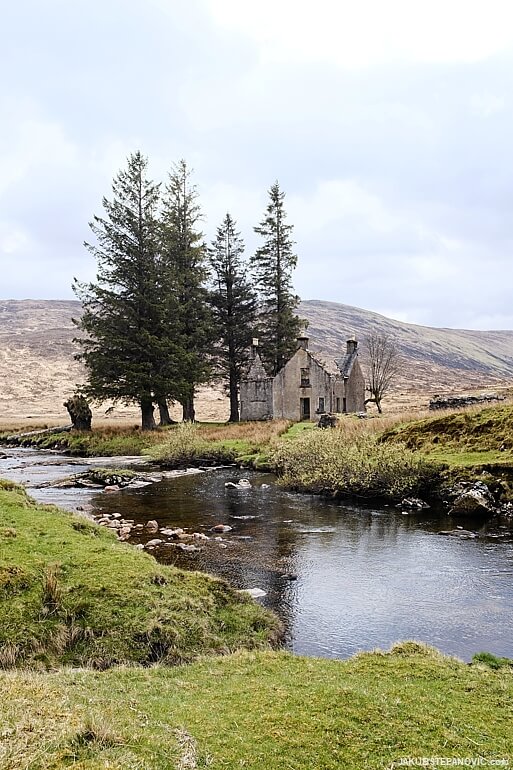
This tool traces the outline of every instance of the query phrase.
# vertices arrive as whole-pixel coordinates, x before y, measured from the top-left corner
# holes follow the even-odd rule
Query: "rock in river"
[[[225,482],[225,487],[227,488],[244,489],[248,489],[252,487],[252,486],[249,480],[245,478],[241,478],[238,483],[230,482]]]
[[[461,539],[475,539],[479,537],[477,533],[460,528],[455,530],[445,531],[439,531],[438,535],[443,535],[447,536],[458,537]]]
[[[160,545],[164,542],[162,539],[155,538],[147,542],[144,546],[146,548],[152,548],[156,547]]]
[[[486,484],[480,482],[476,482],[471,485],[466,486],[453,502],[452,507],[449,512],[452,515],[481,515],[486,514],[490,515],[496,512],[496,504]]]

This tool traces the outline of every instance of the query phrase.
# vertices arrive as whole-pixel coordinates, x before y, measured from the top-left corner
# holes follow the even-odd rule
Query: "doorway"
[[[300,420],[310,420],[310,398],[300,398]]]

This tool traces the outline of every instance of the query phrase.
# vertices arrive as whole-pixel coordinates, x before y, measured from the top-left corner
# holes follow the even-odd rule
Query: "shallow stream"
[[[155,550],[157,559],[188,569],[204,570],[227,579],[238,588],[259,588],[267,594],[260,601],[277,612],[287,626],[287,647],[300,654],[344,658],[360,650],[385,649],[398,640],[415,639],[434,645],[442,651],[469,660],[476,651],[487,650],[502,656],[513,657],[513,542],[509,539],[490,539],[485,527],[478,529],[480,537],[469,541],[437,534],[459,526],[476,530],[476,523],[451,519],[429,512],[405,514],[394,508],[365,508],[284,492],[269,474],[250,473],[228,468],[166,479],[145,487],[109,494],[73,489],[36,488],[42,483],[105,464],[106,460],[71,460],[56,453],[8,449],[0,460],[0,476],[26,484],[34,498],[70,509],[83,508],[92,513],[119,513],[139,524],[155,518],[162,527],[180,527],[210,536],[199,552],[182,554],[176,547]],[[244,474],[253,486],[246,490],[224,488],[227,481],[236,481]],[[217,524],[229,525],[233,529],[216,541],[210,529]],[[134,542],[144,542],[154,535],[134,537]]]

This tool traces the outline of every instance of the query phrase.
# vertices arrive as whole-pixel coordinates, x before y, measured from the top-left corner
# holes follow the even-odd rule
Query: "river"
[[[437,534],[458,525],[475,530],[477,525],[428,512],[405,514],[394,508],[365,508],[323,500],[313,496],[291,494],[279,487],[272,476],[226,468],[164,480],[139,489],[126,489],[114,494],[37,487],[41,484],[106,462],[70,460],[56,453],[8,449],[0,460],[0,476],[26,484],[31,495],[44,502],[52,502],[69,509],[84,508],[94,514],[118,512],[140,524],[155,518],[161,526],[188,528],[192,532],[203,532],[211,538],[198,553],[183,553],[174,547],[156,550],[158,560],[188,569],[200,569],[225,578],[238,588],[259,588],[267,594],[260,601],[277,612],[286,626],[286,647],[299,654],[344,658],[362,650],[385,649],[398,640],[417,639],[468,661],[476,651],[486,650],[502,656],[513,657],[513,543],[511,537],[496,538],[482,526],[477,539],[467,540]],[[253,485],[247,490],[225,488],[225,481],[237,481],[244,474]],[[210,530],[215,524],[227,524],[233,529],[216,541]],[[138,535],[133,542],[143,542],[156,535]]]

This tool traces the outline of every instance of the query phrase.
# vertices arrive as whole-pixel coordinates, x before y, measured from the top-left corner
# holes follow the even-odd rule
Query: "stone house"
[[[356,413],[365,411],[365,381],[359,364],[356,338],[348,339],[346,354],[336,359],[308,350],[308,337],[298,337],[298,347],[294,354],[274,378],[268,375],[262,363],[258,350],[258,341],[254,340],[250,367],[240,386],[240,420],[288,419],[293,421],[317,420],[322,413]]]

